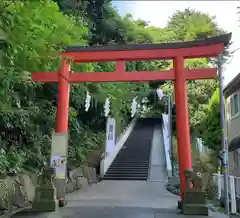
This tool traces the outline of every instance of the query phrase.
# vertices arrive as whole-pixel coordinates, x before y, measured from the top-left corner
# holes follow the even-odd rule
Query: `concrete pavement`
[[[180,214],[177,210],[167,209],[140,208],[128,207],[67,207],[56,212],[43,214],[39,215],[35,214],[23,213],[13,217],[20,218],[99,218],[103,217],[112,218],[206,218],[203,216],[187,216]],[[216,218],[226,218],[226,215],[211,212],[209,217]]]
[[[115,218],[180,218],[189,217],[200,218],[204,216],[185,216],[179,213],[177,209],[177,202],[180,198],[172,194],[166,190],[165,186],[167,177],[164,162],[164,152],[161,140],[161,132],[158,126],[156,126],[153,136],[152,145],[152,149],[149,178],[149,181],[103,181],[68,195],[67,199],[68,203],[65,208],[60,208],[59,211],[53,213],[37,214],[27,212],[23,212],[12,217],[25,218],[96,218],[100,217]],[[210,212],[212,217],[225,218],[224,214]]]
[[[164,153],[163,138],[162,129],[161,125],[156,125],[154,129],[152,143],[151,155],[150,164],[149,176],[148,181],[156,181],[167,182],[166,164],[165,159],[165,155],[164,157],[165,151]]]

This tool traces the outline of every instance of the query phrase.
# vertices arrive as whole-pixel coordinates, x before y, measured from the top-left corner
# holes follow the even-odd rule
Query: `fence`
[[[229,189],[228,187],[229,192],[230,208],[230,212],[234,214],[238,211],[240,211],[240,177],[235,177],[231,175],[229,175],[228,180],[229,178],[228,186],[229,184]],[[216,194],[216,198],[220,201],[222,201],[224,196],[224,176],[221,174],[216,173],[214,174],[213,175],[213,179],[217,187]],[[211,151],[212,150],[205,146],[200,138],[197,138],[196,141],[196,151],[198,151],[200,155],[210,153]]]
[[[230,208],[230,212],[234,214],[238,211],[240,210],[240,177],[235,177],[231,175],[230,174],[228,178],[229,180],[229,190]],[[224,191],[224,179],[222,174],[213,174],[213,178],[215,182],[217,185],[217,196],[216,196],[218,200],[221,200],[224,196],[223,197]]]

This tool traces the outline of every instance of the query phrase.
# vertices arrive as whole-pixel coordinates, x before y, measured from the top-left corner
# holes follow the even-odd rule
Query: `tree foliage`
[[[140,19],[136,20],[129,14],[123,17],[113,8],[110,1],[97,1],[93,0],[79,1],[47,0],[43,1],[21,0],[17,1],[3,0],[0,4],[0,24],[2,29],[0,33],[0,41],[4,38],[4,42],[8,41],[8,47],[1,46],[0,73],[0,119],[1,137],[0,169],[3,174],[7,172],[16,173],[23,169],[38,168],[49,157],[51,133],[55,127],[57,96],[57,84],[41,84],[32,82],[29,72],[52,71],[58,71],[60,64],[60,60],[55,54],[65,46],[74,44],[85,45],[100,45],[130,43],[152,43],[169,42],[179,40],[191,40],[214,36],[223,32],[208,15],[188,9],[173,15],[165,28],[152,27],[145,21]],[[164,81],[156,81],[148,84],[144,83],[112,83],[96,84],[88,83],[72,85],[71,89],[69,129],[70,136],[69,161],[76,165],[81,164],[93,150],[101,150],[104,143],[105,118],[103,108],[106,97],[110,95],[111,103],[111,113],[117,120],[117,130],[119,134],[130,119],[130,108],[133,97],[138,96],[139,101],[148,97],[148,107],[159,111],[163,110],[163,102],[159,102],[152,90],[163,84]],[[191,121],[191,127],[195,127],[201,122],[208,100],[216,88],[216,81],[201,80],[203,81],[190,81],[188,85]],[[138,61],[136,62],[127,62],[127,71],[169,69],[173,64],[169,61]],[[114,70],[114,63],[90,63],[78,65],[73,64],[73,70],[79,72],[104,71],[109,72]],[[188,60],[187,67],[206,67],[211,60],[206,59]],[[91,109],[86,113],[84,109],[86,90],[92,94]],[[164,86],[171,89],[171,85],[168,84]]]
[[[220,97],[219,88],[217,88],[210,99],[208,103],[207,108],[205,108],[205,113],[204,117],[202,117],[201,125],[199,127],[200,133],[204,143],[205,144],[211,149],[217,151],[217,154],[221,149],[221,137],[220,118]]]
[[[209,15],[196,11],[188,9],[183,10],[185,11],[179,11],[174,14],[170,19],[167,26],[171,31],[175,33],[175,37],[174,40],[191,40],[204,39],[207,37],[212,37],[225,33],[221,28],[220,29],[214,21],[214,18],[209,17]],[[200,125],[202,118],[205,114],[205,108],[207,107],[208,101],[211,97],[213,93],[216,89],[218,85],[218,81],[214,79],[209,80],[198,80],[188,81],[188,92],[189,112],[190,122],[192,131],[196,131],[198,134],[198,126]],[[192,68],[202,68],[207,67],[212,64],[212,60],[205,58],[200,58],[196,59],[186,60],[186,67],[191,69]],[[167,83],[169,84],[164,85],[164,90],[169,93],[173,90],[172,83]],[[225,56],[229,55],[225,51]]]

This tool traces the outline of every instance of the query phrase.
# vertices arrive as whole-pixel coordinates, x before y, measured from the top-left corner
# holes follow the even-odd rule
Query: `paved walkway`
[[[69,200],[69,206],[109,206],[113,207],[117,206],[126,207],[132,207],[163,208],[167,208],[171,209],[176,208],[178,198],[165,190],[165,182],[153,182],[131,181],[104,181],[89,187],[85,190],[79,191],[79,194],[72,193],[68,198]]]
[[[160,125],[156,125],[154,129],[152,143],[151,155],[150,168],[149,181],[167,181],[166,165],[165,161],[164,152],[165,154],[164,147],[162,144],[163,137],[162,132],[161,126]]]
[[[185,216],[178,213],[180,212],[176,209],[177,205],[178,197],[165,190],[166,176],[164,165],[164,154],[160,139],[161,132],[158,126],[154,131],[150,169],[150,177],[148,182],[140,181],[104,181],[68,195],[68,203],[65,208],[60,208],[59,211],[53,213],[37,214],[23,213],[13,216],[20,218],[99,218],[103,217],[110,218],[182,218],[186,217],[191,218],[192,216]],[[220,214],[212,213],[211,216],[219,218],[224,218],[227,216]],[[200,218],[203,216],[194,216],[196,218]],[[162,175],[158,178],[157,174]]]

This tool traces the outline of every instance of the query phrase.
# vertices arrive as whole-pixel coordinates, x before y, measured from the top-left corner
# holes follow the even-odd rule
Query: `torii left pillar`
[[[52,143],[52,157],[56,155],[59,159],[60,165],[56,170],[55,177],[55,181],[57,192],[57,198],[59,201],[59,206],[64,206],[66,203],[66,193],[67,171],[67,166],[68,144],[68,125],[69,109],[70,87],[69,79],[70,69],[70,65],[63,57],[62,64],[60,70],[58,74],[58,93],[56,126],[56,133],[53,134]]]
[[[70,69],[70,65],[63,57],[62,64],[59,74],[58,94],[57,112],[56,125],[56,132],[61,133],[67,133],[68,131],[68,119],[69,107],[70,87],[70,83],[68,82],[69,78]]]

